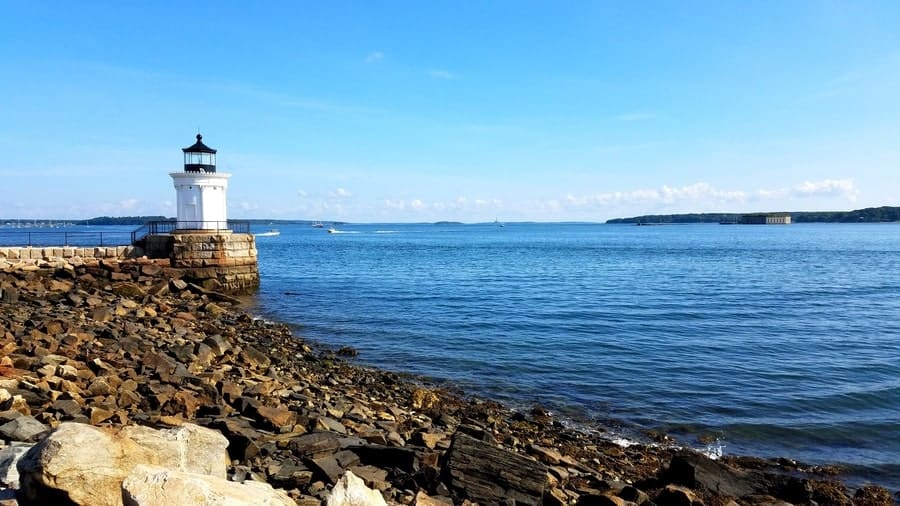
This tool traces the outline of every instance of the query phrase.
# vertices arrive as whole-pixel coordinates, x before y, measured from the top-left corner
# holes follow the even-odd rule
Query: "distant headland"
[[[755,214],[790,215],[793,223],[875,223],[900,221],[900,207],[883,206],[849,211],[788,212],[766,213],[753,213]],[[745,213],[691,213],[687,214],[647,215],[625,218],[610,219],[605,223],[614,224],[676,224],[699,223],[738,223]]]

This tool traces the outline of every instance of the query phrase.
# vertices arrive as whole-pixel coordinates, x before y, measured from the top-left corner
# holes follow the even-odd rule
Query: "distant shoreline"
[[[746,213],[696,213],[657,215],[645,215],[633,217],[607,220],[606,224],[677,224],[700,223],[713,223],[734,224],[740,221],[741,217],[748,214],[761,215],[790,215],[793,223],[875,223],[896,222],[900,221],[900,207],[883,206],[849,211],[784,212]]]

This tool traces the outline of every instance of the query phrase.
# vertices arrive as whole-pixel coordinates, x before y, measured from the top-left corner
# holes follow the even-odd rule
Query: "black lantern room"
[[[184,156],[184,172],[197,172],[216,173],[216,150],[205,145],[202,141],[202,135],[198,133],[196,136],[196,143],[189,147],[182,149]]]

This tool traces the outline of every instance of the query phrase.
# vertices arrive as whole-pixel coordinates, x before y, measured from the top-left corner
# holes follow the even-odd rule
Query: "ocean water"
[[[845,465],[856,483],[868,480],[900,490],[900,224],[797,224],[789,226],[670,225],[645,227],[593,224],[405,225],[343,225],[337,235],[307,226],[283,226],[281,236],[257,238],[262,284],[252,309],[264,316],[300,325],[300,336],[335,346],[349,345],[359,350],[361,363],[430,377],[515,406],[545,405],[569,420],[608,427],[613,435],[638,438],[647,429],[669,432],[686,445],[702,448],[708,437],[725,453],[790,458],[809,463]]]

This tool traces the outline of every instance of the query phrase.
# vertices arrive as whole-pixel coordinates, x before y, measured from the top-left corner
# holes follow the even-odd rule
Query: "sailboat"
[[[505,224],[501,222],[496,218],[494,224],[499,227],[505,227]]]
[[[314,228],[323,228],[323,225],[321,221],[317,220],[313,222],[311,226]]]

